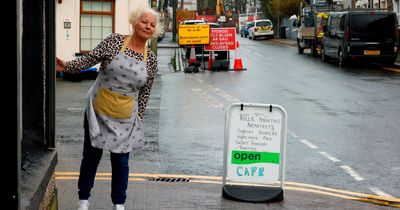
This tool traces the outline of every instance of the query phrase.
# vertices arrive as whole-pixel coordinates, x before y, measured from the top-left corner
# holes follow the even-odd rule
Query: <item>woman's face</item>
[[[134,33],[141,38],[148,40],[154,33],[156,29],[156,16],[150,13],[144,13],[137,23],[138,24],[134,25]]]

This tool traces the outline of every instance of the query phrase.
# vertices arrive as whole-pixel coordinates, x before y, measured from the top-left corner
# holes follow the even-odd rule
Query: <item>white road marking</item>
[[[264,56],[256,52],[254,52],[255,55],[261,57],[262,57]]]
[[[305,139],[298,140],[300,141],[300,142],[306,145],[312,149],[317,149],[318,147],[314,145],[310,142]]]
[[[83,108],[78,108],[72,107],[68,107],[67,110],[70,111],[82,111],[86,109]]]
[[[339,166],[343,169],[351,176],[357,181],[359,181],[366,180],[362,177],[357,173],[349,166]]]
[[[230,102],[236,102],[240,101],[240,100],[234,97],[222,90],[211,85],[210,86],[209,84],[208,89],[214,92],[218,95]]]
[[[392,197],[394,197],[382,191],[378,188],[374,187],[370,188],[371,191],[380,196]]]
[[[340,160],[325,152],[321,151],[318,153],[320,154],[333,162],[340,162]]]
[[[300,137],[298,136],[292,131],[289,130],[287,131],[292,137],[296,138]]]
[[[167,107],[155,107],[147,106],[146,109],[167,109]]]
[[[204,91],[200,88],[192,88],[192,91],[196,93],[202,97],[209,105],[210,106],[214,108],[224,107],[223,106],[223,104],[218,101],[212,97],[213,96],[208,95],[208,93]]]

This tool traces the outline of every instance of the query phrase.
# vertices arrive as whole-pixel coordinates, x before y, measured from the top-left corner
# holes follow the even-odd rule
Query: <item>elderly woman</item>
[[[74,73],[100,63],[100,73],[87,95],[84,122],[84,140],[83,155],[78,183],[79,200],[78,205],[79,210],[88,209],[90,193],[93,186],[97,169],[103,150],[109,150],[112,167],[111,197],[115,209],[123,210],[126,199],[126,192],[128,184],[129,168],[128,160],[130,152],[134,149],[144,145],[144,135],[141,121],[151,91],[153,80],[157,70],[157,61],[154,53],[146,45],[147,40],[153,36],[156,30],[157,14],[152,8],[146,7],[131,13],[130,22],[134,33],[130,36],[126,36],[116,33],[112,34],[105,39],[91,52],[71,61],[67,62],[57,58],[56,70]]]

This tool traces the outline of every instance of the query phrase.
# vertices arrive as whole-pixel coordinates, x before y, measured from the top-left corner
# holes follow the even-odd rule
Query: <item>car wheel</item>
[[[300,45],[299,39],[297,39],[298,52],[299,54],[303,54],[304,52],[304,47],[303,49]]]
[[[344,56],[343,52],[341,49],[339,52],[339,66],[342,67],[346,66],[346,64],[347,64],[345,59]]]
[[[325,54],[325,50],[323,45],[321,48],[321,60],[325,62],[329,61],[328,60],[327,56]]]
[[[317,57],[318,55],[317,47],[314,45],[312,45],[311,48],[311,53],[313,57]]]

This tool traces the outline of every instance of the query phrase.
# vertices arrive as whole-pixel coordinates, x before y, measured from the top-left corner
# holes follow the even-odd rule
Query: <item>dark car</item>
[[[340,66],[346,65],[351,61],[358,61],[373,62],[389,64],[394,64],[398,54],[396,35],[396,30],[397,22],[396,13],[392,12],[368,10],[364,10],[361,11],[332,12],[328,19],[327,24],[323,26],[324,33],[324,37],[322,41],[321,54],[321,58],[325,61],[329,58],[337,59]]]
[[[245,24],[241,26],[240,31],[241,38],[242,37],[248,38],[247,37],[249,34],[249,28],[253,26],[252,25],[255,23],[251,22],[246,22]]]

